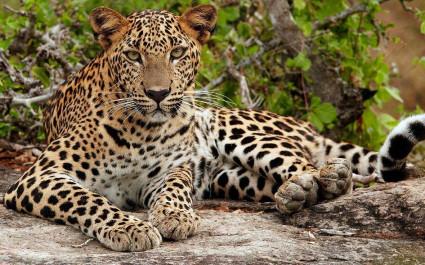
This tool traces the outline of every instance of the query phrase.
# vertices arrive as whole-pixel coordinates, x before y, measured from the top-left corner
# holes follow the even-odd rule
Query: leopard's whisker
[[[108,113],[107,111],[109,117],[113,116],[114,114],[123,109],[125,109],[134,102],[125,102],[123,103],[117,104],[111,107],[108,111]]]
[[[232,99],[220,93],[208,91],[203,91],[197,90],[195,91],[187,91],[187,94],[191,94],[196,97],[209,97],[220,100],[224,101],[229,104],[234,105],[236,104]]]
[[[213,102],[204,100],[202,99],[195,99],[195,103],[198,103],[206,105],[212,107],[217,108],[221,108],[222,106],[218,103]]]
[[[203,107],[192,104],[190,104],[186,102],[182,103],[186,105],[185,106],[196,109],[197,110],[205,110],[205,108],[203,108]]]

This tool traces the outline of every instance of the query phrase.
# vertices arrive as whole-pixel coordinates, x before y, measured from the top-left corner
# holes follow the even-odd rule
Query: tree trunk
[[[266,0],[267,7],[272,24],[275,31],[275,36],[282,41],[287,53],[285,56],[294,57],[300,52],[305,51],[312,64],[307,73],[309,82],[302,80],[306,85],[300,85],[300,90],[306,90],[301,93],[306,93],[310,92],[319,97],[322,102],[330,102],[336,107],[338,116],[338,130],[359,118],[363,111],[363,101],[360,89],[353,86],[354,85],[344,83],[339,75],[334,69],[338,69],[339,65],[334,65],[330,62],[323,59],[321,55],[316,53],[314,47],[307,44],[305,37],[294,21],[291,14],[290,6],[286,0]],[[296,79],[305,79],[301,74]]]

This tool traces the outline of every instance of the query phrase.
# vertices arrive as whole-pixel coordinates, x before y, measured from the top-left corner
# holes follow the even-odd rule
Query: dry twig
[[[71,245],[71,247],[76,248],[81,248],[87,246],[90,242],[94,240],[93,238],[90,238],[88,239],[84,242],[80,244]]]
[[[17,10],[7,5],[4,5],[4,9],[7,11],[12,12],[10,13],[14,13],[18,15],[27,17],[30,15],[26,12],[21,10]]]
[[[226,60],[227,70],[230,76],[239,81],[240,91],[242,102],[248,109],[256,108],[260,102],[261,101],[258,101],[254,102],[254,101],[251,97],[251,95],[245,75],[242,74],[242,72],[236,69],[232,59],[233,56],[232,51],[233,53],[232,48],[228,48],[225,52],[225,56]]]
[[[0,139],[0,149],[5,150],[12,151],[16,151],[31,150],[32,154],[35,156],[40,156],[42,152],[39,147],[34,145],[30,145],[26,146],[15,143],[12,143],[3,139]]]
[[[36,103],[38,104],[46,102],[52,95],[53,93],[50,91],[46,92],[48,93],[42,95],[29,98],[25,98],[21,95],[17,95],[16,93],[16,96],[10,98],[11,100],[11,104],[14,105],[21,105],[25,106],[29,108],[32,108],[31,104]],[[1,101],[1,97],[0,99]]]
[[[413,0],[400,0],[400,3],[402,7],[404,10],[404,11],[412,13],[415,13],[415,10],[413,8],[406,5],[406,2],[410,2]]]

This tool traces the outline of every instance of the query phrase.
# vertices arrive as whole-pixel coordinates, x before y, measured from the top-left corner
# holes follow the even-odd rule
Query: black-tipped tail
[[[390,182],[404,180],[408,175],[406,171],[406,158],[418,142],[425,140],[425,113],[407,118],[401,122],[391,131],[379,152],[378,163],[378,172],[385,181]]]

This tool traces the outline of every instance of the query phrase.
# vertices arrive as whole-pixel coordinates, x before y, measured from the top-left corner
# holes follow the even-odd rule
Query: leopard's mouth
[[[156,105],[158,106],[152,108],[148,110],[140,109],[139,112],[145,116],[148,116],[150,120],[157,121],[163,121],[169,119],[173,117],[179,112],[180,107],[177,103],[172,105],[168,106],[165,107]]]
[[[187,107],[183,106],[185,105],[182,98],[173,98],[159,103],[155,103],[147,102],[143,99],[139,99],[133,98],[132,107],[133,110],[150,119],[155,120],[162,120],[171,118],[175,117],[179,113],[184,111],[188,112]]]
[[[158,109],[164,112],[171,113],[176,113],[180,110],[182,105],[181,102],[176,102],[178,103],[168,104],[164,104],[164,106],[160,107],[158,107]]]
[[[140,110],[145,114],[158,115],[156,114],[166,115],[172,113],[176,113],[180,110],[181,106],[180,104],[170,104],[172,105],[161,106],[157,105],[157,106],[152,108],[152,107],[147,110],[143,110],[143,108]]]

